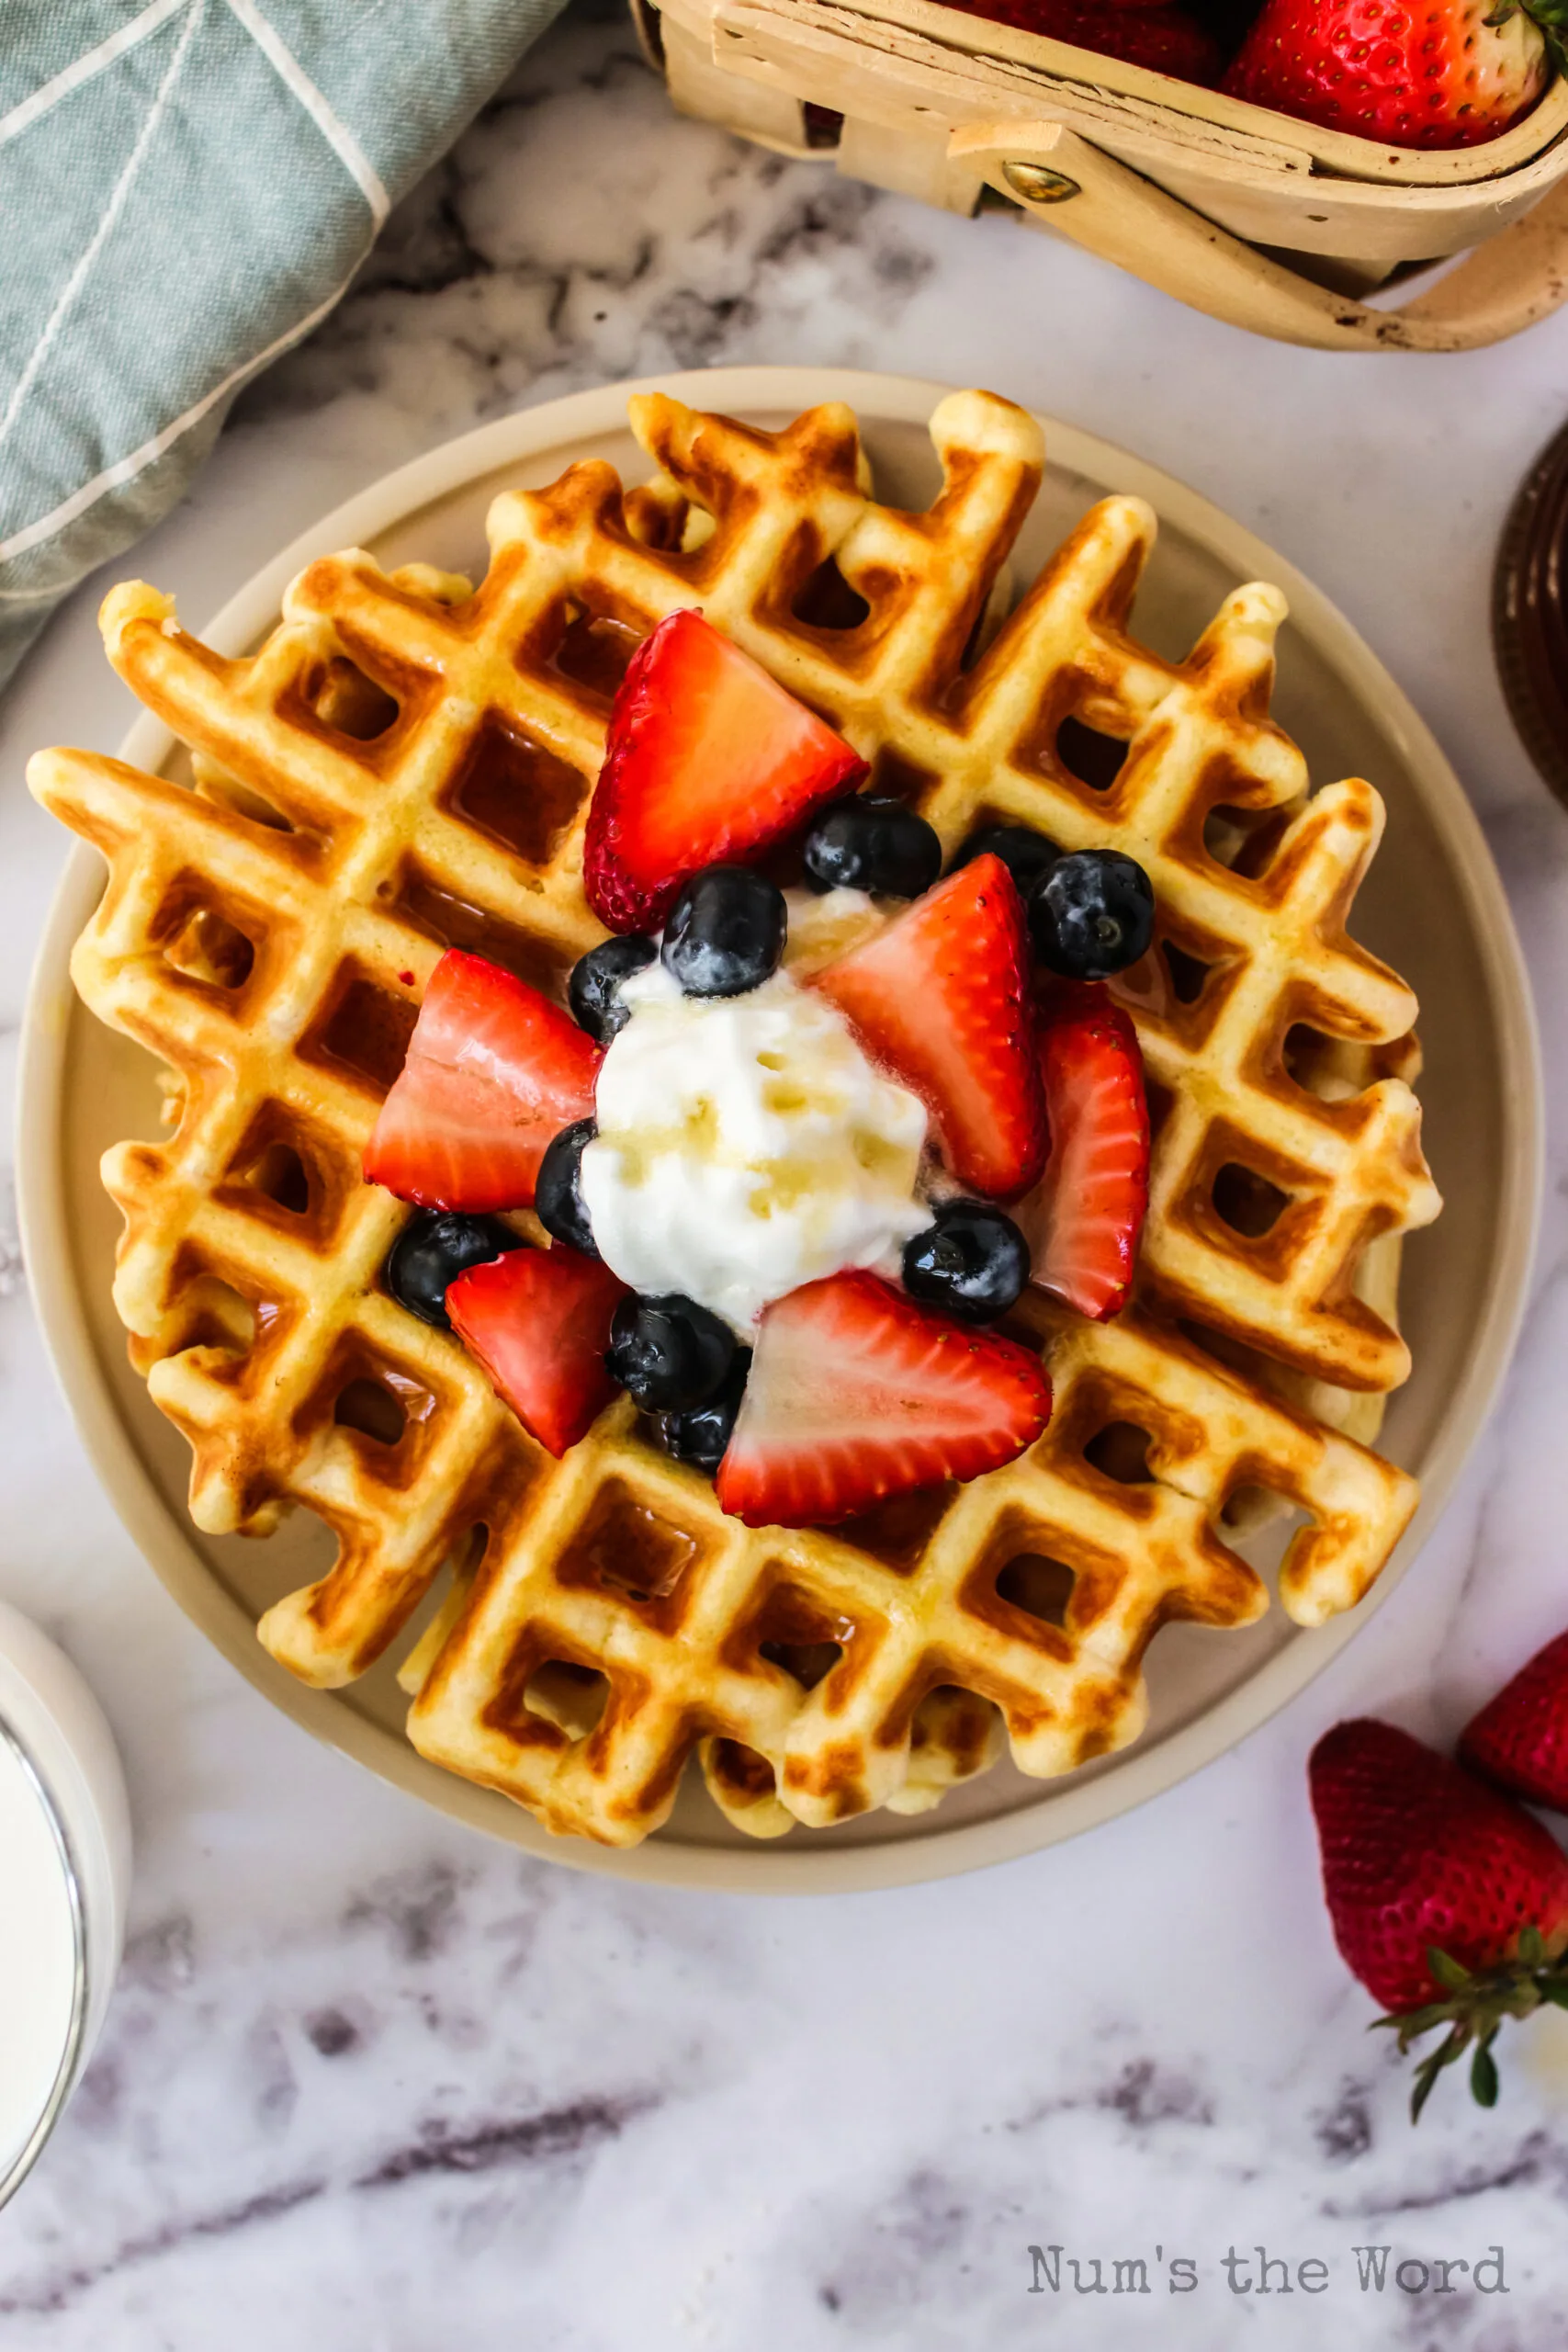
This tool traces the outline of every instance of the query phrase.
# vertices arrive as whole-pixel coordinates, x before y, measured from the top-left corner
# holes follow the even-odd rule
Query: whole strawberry
[[[1547,85],[1551,61],[1563,63],[1557,31],[1568,12],[1559,0],[1266,0],[1221,85],[1227,94],[1319,125],[1400,147],[1446,150],[1487,141],[1508,128],[1534,104]]]
[[[1524,2018],[1546,2000],[1568,2007],[1568,1966],[1559,1962],[1568,1941],[1568,1859],[1544,1828],[1522,1809],[1404,1732],[1371,1719],[1337,1724],[1316,1744],[1309,1766],[1311,1797],[1320,1841],[1325,1895],[1338,1949],[1353,1973],[1392,2014],[1378,2021],[1397,2030],[1401,2052],[1438,2025],[1448,2025],[1446,2040],[1417,2067],[1411,2116],[1417,2118],[1439,2072],[1473,2046],[1471,2087],[1482,2105],[1495,2103],[1498,2077],[1490,2047],[1506,2017]]]
[[[1564,1633],[1537,1653],[1472,1721],[1461,1736],[1460,1754],[1464,1762],[1489,1781],[1537,1804],[1568,1813],[1568,1633]]]
[[[1154,0],[1152,5],[1130,5],[1124,0],[949,0],[949,4],[972,16],[1068,43],[1198,85],[1212,86],[1219,80],[1222,58],[1218,46],[1205,28],[1179,6]]]

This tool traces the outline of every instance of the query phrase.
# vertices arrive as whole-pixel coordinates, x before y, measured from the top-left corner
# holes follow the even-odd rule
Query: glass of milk
[[[107,1724],[85,1683],[65,1656],[24,1616],[0,1602],[0,2204],[14,2193],[40,2152],[82,2071],[103,2022],[122,1945],[130,1870],[130,1839],[124,1781]]]

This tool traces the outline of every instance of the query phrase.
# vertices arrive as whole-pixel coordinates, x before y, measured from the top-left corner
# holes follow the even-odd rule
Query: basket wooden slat
[[[1490,145],[1438,155],[1403,153],[1292,122],[1277,114],[919,0],[667,0],[660,13],[632,1],[678,107],[789,153],[815,153],[803,111],[808,103],[843,119],[835,161],[842,173],[966,214],[994,194],[1038,225],[1099,254],[1209,313],[1280,339],[1326,348],[1456,350],[1498,340],[1542,317],[1568,296],[1568,86],[1558,81],[1529,117]],[[1397,267],[1462,254],[1471,257],[1398,311],[1357,300]]]

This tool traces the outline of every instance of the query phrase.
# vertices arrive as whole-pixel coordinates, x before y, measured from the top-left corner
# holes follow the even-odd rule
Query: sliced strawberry
[[[712,862],[748,863],[800,823],[818,805],[854,787],[866,773],[866,763],[838,734],[695,611],[683,609],[668,616],[641,645],[625,674],[611,715],[605,758],[589,809],[584,847],[584,887],[591,906],[612,931],[629,933],[660,928],[683,877]]]
[[[547,1251],[523,1248],[472,1269],[449,1286],[445,1298],[453,1326],[487,1371],[499,1395],[536,1439],[558,1458],[584,1435],[618,1390],[604,1363],[612,1317],[626,1287],[601,1262],[558,1244]]]
[[[1027,1001],[1030,960],[1025,916],[1015,883],[1001,860],[987,852],[958,869],[864,945],[815,975],[811,984],[829,997],[854,1025],[868,1051],[925,1101],[938,1126],[954,1175],[967,1188],[1004,1200],[1023,1192],[1040,1173],[1045,1148],[1044,1108]]]
[[[522,980],[479,956],[454,950],[444,956],[431,977],[402,1070],[382,1107],[364,1157],[365,1178],[419,1205],[478,1212],[531,1205],[543,1151],[560,1129],[592,1113],[600,1051],[567,1014]]]
[[[716,1476],[720,1507],[752,1526],[829,1524],[888,1497],[952,1479],[967,1480],[1016,1458],[1044,1429],[1052,1405],[1050,1381],[1036,1356],[1010,1340],[967,1330],[919,1306],[871,1273],[852,1271],[803,1286],[770,1306],[763,1316],[738,1419]]]
[[[1050,1157],[1038,1190],[1013,1213],[1031,1247],[1033,1282],[1092,1319],[1102,1322],[1126,1304],[1148,1197],[1150,1131],[1140,1048],[1131,1022],[1098,986],[1060,990],[1042,1018],[1039,1050],[1050,1134]]]

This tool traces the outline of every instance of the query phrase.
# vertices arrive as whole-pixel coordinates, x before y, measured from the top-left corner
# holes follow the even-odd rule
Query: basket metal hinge
[[[1057,204],[1082,193],[1079,182],[1064,174],[1039,164],[1020,160],[1009,160],[1001,164],[1002,176],[1017,196],[1029,203]]]

